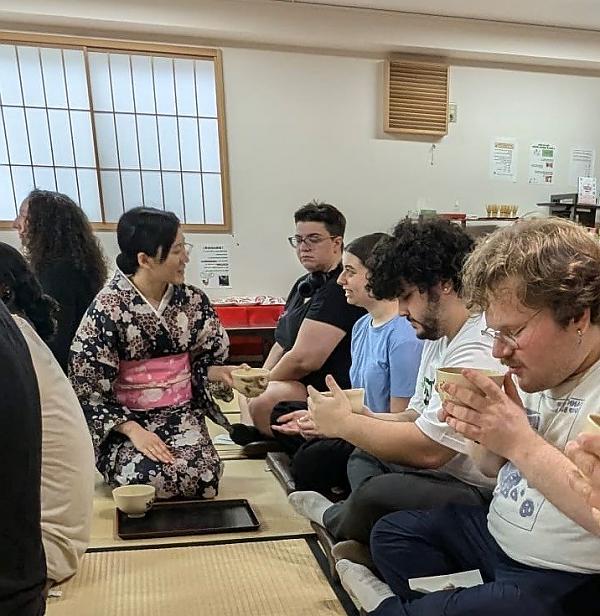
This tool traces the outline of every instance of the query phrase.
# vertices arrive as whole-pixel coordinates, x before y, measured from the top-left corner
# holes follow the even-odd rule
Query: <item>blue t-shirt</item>
[[[410,398],[414,393],[423,344],[416,336],[414,330],[405,317],[397,316],[382,325],[376,327],[372,326],[372,316],[368,314],[359,319],[353,326],[351,344],[352,363],[350,373],[352,388],[365,388],[365,405],[374,412],[390,412],[390,397],[401,397]]]

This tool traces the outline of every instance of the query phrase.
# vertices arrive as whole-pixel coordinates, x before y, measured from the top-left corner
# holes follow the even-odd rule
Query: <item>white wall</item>
[[[388,137],[381,132],[382,64],[380,60],[226,47],[223,52],[234,236],[187,236],[193,244],[222,241],[231,246],[233,289],[212,294],[285,294],[292,280],[302,271],[285,239],[293,233],[292,211],[314,197],[336,204],[348,216],[348,238],[379,230],[387,230],[410,209],[426,206],[450,212],[456,199],[464,211],[483,215],[485,202],[519,203],[521,213],[535,208],[536,201],[546,201],[551,193],[572,192],[566,177],[570,145],[600,147],[600,124],[596,118],[600,100],[600,79],[593,77],[463,66],[451,67],[451,101],[458,103],[458,124],[451,124],[449,135],[437,143],[433,167],[430,163],[431,143]],[[515,185],[488,178],[489,145],[494,136],[517,137],[520,147],[519,178]],[[559,146],[557,181],[552,187],[527,185],[528,144],[542,140]],[[113,233],[100,233],[103,245],[111,258],[117,253]],[[188,280],[198,283],[197,255],[193,256]],[[15,242],[14,232],[2,232],[0,239]]]

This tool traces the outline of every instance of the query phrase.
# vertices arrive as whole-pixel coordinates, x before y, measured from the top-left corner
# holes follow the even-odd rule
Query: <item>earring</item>
[[[582,342],[582,331],[581,329],[577,329],[578,340],[578,344],[581,344]]]

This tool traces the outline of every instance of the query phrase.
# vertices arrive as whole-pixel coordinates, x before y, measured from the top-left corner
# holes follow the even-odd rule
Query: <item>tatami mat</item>
[[[236,444],[222,444],[218,442],[214,444],[222,460],[239,459],[245,459],[247,456],[243,453],[242,449],[243,448]],[[213,440],[217,436],[226,434],[226,430],[217,424],[213,423],[211,419],[206,422],[210,436]],[[239,412],[227,413],[227,417],[231,423],[236,423],[240,421],[240,417]]]
[[[217,400],[218,405],[225,414],[238,413],[240,409],[239,405],[238,394],[234,389],[234,399],[230,402],[225,402],[221,400]]]
[[[72,580],[60,586],[62,597],[48,599],[47,616],[179,616],[186,614],[209,616],[322,616],[346,615],[305,541],[301,539],[292,540],[96,553],[86,554],[79,572]]]
[[[98,484],[94,501],[94,517],[92,527],[90,548],[119,548],[145,545],[198,543],[303,536],[312,535],[313,532],[308,521],[296,513],[289,504],[286,496],[279,483],[267,468],[264,460],[230,460],[224,462],[224,474],[221,481],[218,499],[247,499],[255,512],[261,525],[257,531],[252,531],[164,538],[160,539],[122,540],[116,535],[115,520],[115,508],[110,488],[102,483]]]

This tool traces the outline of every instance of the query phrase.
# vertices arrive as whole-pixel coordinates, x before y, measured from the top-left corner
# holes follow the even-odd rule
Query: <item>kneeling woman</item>
[[[71,348],[70,378],[84,411],[94,443],[97,467],[107,483],[114,486],[145,482],[155,486],[159,498],[185,497],[210,498],[216,496],[222,465],[207,431],[205,415],[227,428],[228,423],[208,392],[209,381],[231,385],[231,366],[222,365],[228,354],[228,339],[206,295],[195,287],[184,284],[184,273],[189,257],[179,221],[174,214],[151,208],[135,208],[125,213],[118,222],[117,237],[120,250],[115,276],[98,295],[83,318]]]

